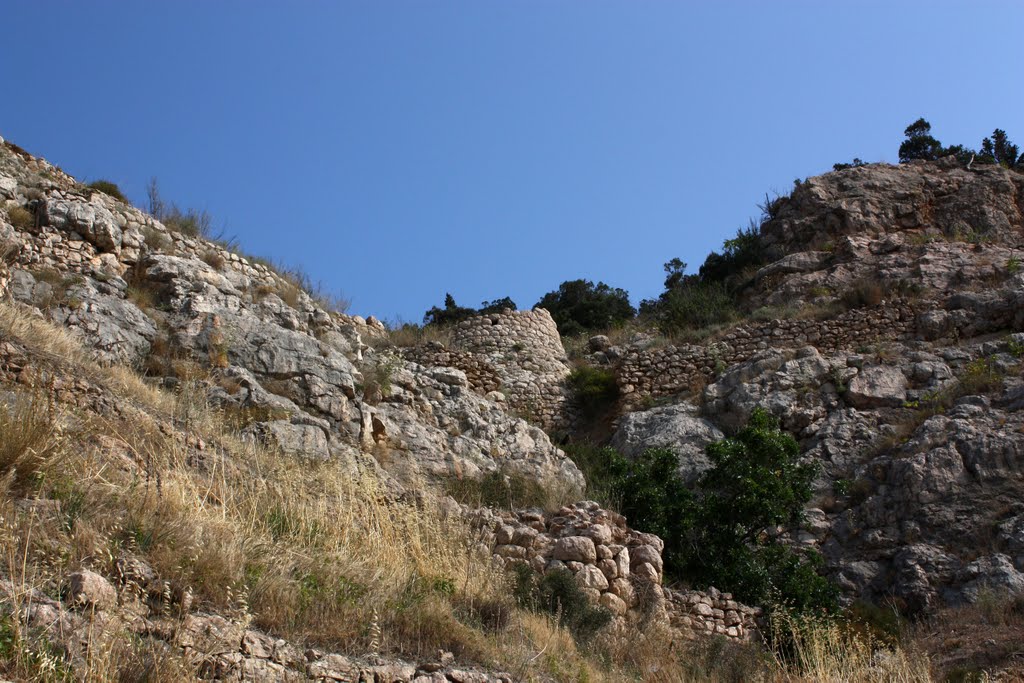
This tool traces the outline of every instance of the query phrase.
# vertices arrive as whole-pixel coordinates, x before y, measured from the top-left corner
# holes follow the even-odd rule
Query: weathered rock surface
[[[693,481],[711,465],[704,451],[709,443],[723,438],[724,434],[710,421],[699,416],[699,410],[686,404],[675,404],[627,414],[621,418],[611,443],[612,447],[628,457],[636,457],[649,448],[667,448],[673,450],[679,458],[679,470],[686,481]]]
[[[5,218],[15,205],[33,215],[32,226],[0,223],[4,253],[13,266],[0,273],[4,291],[79,334],[104,360],[142,367],[174,387],[193,374],[182,363],[187,360],[213,372],[206,388],[212,401],[252,416],[249,433],[293,455],[315,459],[352,457],[354,451],[371,451],[401,482],[418,482],[420,477],[478,477],[501,468],[568,491],[582,491],[582,474],[542,431],[507,412],[505,399],[488,386],[474,393],[464,373],[426,367],[375,350],[365,340],[384,338],[385,329],[377,320],[331,313],[292,281],[262,264],[252,262],[216,244],[168,230],[161,222],[100,192],[90,190],[42,161],[4,150],[0,154]],[[555,327],[546,311],[497,314],[487,319],[487,330],[475,322],[460,332],[462,346],[479,351],[477,382],[488,369],[510,396],[545,396],[568,372]]]

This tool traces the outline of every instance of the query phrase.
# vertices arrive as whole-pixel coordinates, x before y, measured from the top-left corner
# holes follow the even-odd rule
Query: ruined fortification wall
[[[919,312],[916,306],[906,302],[892,302],[878,307],[851,310],[830,320],[776,320],[741,325],[730,331],[719,341],[704,345],[685,345],[628,350],[619,368],[618,383],[627,408],[645,397],[664,396],[697,389],[728,366],[745,361],[759,351],[768,348],[796,348],[811,344],[824,354],[877,342],[907,339],[915,335]]]
[[[465,373],[470,388],[481,395],[485,396],[491,392],[498,391],[502,385],[502,381],[492,365],[484,358],[471,353],[447,348],[441,343],[432,341],[422,346],[407,348],[402,352],[405,359],[427,367],[447,367],[459,369]]]
[[[485,360],[501,380],[501,388],[511,408],[532,422],[544,428],[557,428],[565,425],[570,413],[564,382],[570,370],[557,328],[548,311],[540,308],[530,311],[506,311],[472,318],[457,324],[452,333],[451,346],[454,350],[469,353]]]
[[[475,510],[477,526],[482,530],[480,551],[490,551],[495,562],[502,565],[519,564],[529,566],[539,574],[560,570],[569,571],[592,603],[601,605],[618,617],[661,620],[675,629],[683,639],[712,633],[735,639],[751,638],[756,632],[760,610],[733,601],[732,595],[709,588],[707,592],[669,589],[663,586],[663,540],[657,536],[630,529],[622,515],[600,508],[596,502],[586,501],[563,507],[555,513],[544,513],[538,509],[499,513],[488,510]]]

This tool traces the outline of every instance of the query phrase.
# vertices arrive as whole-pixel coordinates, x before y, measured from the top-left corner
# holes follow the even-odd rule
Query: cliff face
[[[0,153],[0,198],[9,207],[0,230],[7,265],[0,294],[38,309],[45,317],[74,331],[105,360],[142,369],[172,388],[188,375],[190,363],[214,369],[212,400],[258,417],[247,428],[257,437],[275,441],[284,451],[319,460],[333,457],[358,459],[374,454],[398,484],[415,486],[422,479],[471,478],[502,469],[557,488],[582,490],[582,475],[541,430],[511,415],[498,403],[470,390],[466,376],[458,370],[428,370],[386,348],[386,331],[380,321],[330,312],[296,282],[262,263],[241,256],[213,242],[171,231],[152,217],[101,192],[86,189],[48,163],[5,147]]]
[[[340,464],[371,482],[366,499],[398,501],[415,515],[457,520],[466,567],[526,565],[538,574],[566,568],[591,599],[612,611],[619,629],[653,618],[670,627],[673,639],[714,632],[741,640],[757,632],[756,612],[726,594],[671,590],[662,585],[662,541],[593,503],[502,513],[423,503],[428,493],[495,474],[537,482],[566,502],[585,491],[582,473],[542,430],[573,424],[573,405],[562,383],[570,369],[547,311],[504,312],[467,321],[453,331],[450,348],[435,344],[399,351],[379,321],[333,312],[288,275],[213,242],[176,232],[135,208],[78,183],[55,167],[6,144],[0,147],[0,301],[0,408],[22,387],[46,388],[49,400],[126,429],[129,424],[167,435],[181,448],[180,460],[214,492],[217,476],[274,483],[263,463],[218,461],[229,448],[196,426],[187,399],[193,394],[231,420],[240,440],[288,458],[317,485],[318,464]],[[976,601],[986,589],[1024,593],[1024,196],[1024,176],[990,165],[967,169],[947,160],[896,166],[876,164],[811,178],[775,204],[761,235],[772,261],[749,276],[744,305],[757,314],[699,344],[633,343],[598,354],[615,370],[623,400],[613,444],[629,456],[651,446],[675,448],[688,481],[709,465],[702,448],[745,421],[757,405],[768,408],[822,466],[815,501],[791,542],[818,548],[847,599],[895,599],[911,613]],[[177,627],[212,678],[257,674],[271,680],[373,675],[407,681],[418,675],[415,665],[357,661],[276,641],[244,620],[199,612],[179,594],[172,601],[188,618]],[[143,578],[126,580],[126,563],[141,561],[132,551],[107,568],[118,587],[117,610],[128,604],[142,617],[124,628],[146,638],[171,628],[164,612],[141,604],[163,589],[159,569],[132,566]],[[62,624],[80,636],[92,623],[56,597],[38,594],[35,620],[47,628]],[[126,395],[115,377],[126,366],[179,402],[169,413]],[[148,458],[94,434],[90,436],[135,479],[152,476]],[[88,350],[88,362],[69,341],[50,348],[31,341],[51,328],[39,321],[65,329]],[[76,577],[84,601],[106,601],[103,576]],[[337,500],[320,489],[319,525],[330,521]],[[308,566],[290,565],[286,579],[307,588]],[[446,680],[499,680],[479,672],[458,671]],[[124,602],[127,585],[143,594]],[[365,634],[347,634],[371,650]],[[50,509],[35,499],[21,507]],[[212,493],[201,505],[224,503]]]
[[[974,601],[983,590],[1024,592],[1024,558],[1021,531],[1024,520],[1024,385],[1021,360],[1024,346],[1024,175],[992,165],[967,168],[946,160],[897,166],[875,164],[808,179],[773,207],[774,217],[762,226],[762,238],[774,260],[752,275],[744,300],[754,319],[717,332],[708,343],[659,346],[640,344],[617,349],[619,381],[629,411],[653,397],[681,405],[624,416],[618,439],[633,450],[673,437],[690,473],[699,465],[705,427],[695,423],[696,414],[726,430],[743,423],[757,405],[768,407],[823,466],[809,522],[795,540],[822,549],[832,574],[848,598],[895,599],[912,613]]]

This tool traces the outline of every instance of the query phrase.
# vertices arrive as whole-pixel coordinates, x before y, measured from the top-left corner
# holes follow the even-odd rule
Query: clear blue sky
[[[767,191],[788,192],[794,179],[821,173],[850,158],[893,161],[906,124],[924,115],[941,141],[975,146],[998,125],[1024,144],[1023,2],[940,1],[644,2],[565,1],[347,2],[4,0],[0,134],[85,180],[111,179],[141,204],[147,179],[156,175],[167,200],[208,210],[248,251],[297,265],[352,298],[352,312],[416,321],[450,291],[465,306],[508,295],[525,309],[564,280],[584,277],[629,289],[635,303],[661,291],[663,262],[678,255],[695,269],[709,252],[748,220]]]

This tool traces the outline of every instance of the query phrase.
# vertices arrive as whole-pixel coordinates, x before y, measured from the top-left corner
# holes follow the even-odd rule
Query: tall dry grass
[[[183,390],[174,395],[152,388],[126,368],[101,366],[66,333],[8,304],[0,304],[0,338],[28,352],[43,388],[27,388],[9,411],[43,416],[37,421],[1,416],[5,436],[24,429],[3,452],[14,463],[31,453],[34,476],[0,494],[0,571],[15,597],[0,607],[0,675],[23,680],[171,680],[190,671],[178,651],[119,631],[99,633],[85,660],[70,662],[49,645],[53,634],[31,634],[23,624],[25,602],[38,591],[58,597],[68,573],[84,566],[114,578],[118,560],[128,556],[146,561],[166,584],[167,610],[211,610],[294,642],[352,654],[377,652],[423,659],[449,649],[463,662],[507,671],[522,681],[698,681],[927,680],[918,658],[859,642],[832,625],[791,627],[796,645],[788,657],[772,656],[764,647],[703,639],[687,644],[659,626],[630,625],[604,633],[582,648],[554,617],[518,609],[504,575],[474,551],[473,532],[425,487],[416,497],[396,496],[372,461],[354,455],[319,464],[290,458],[241,438],[222,413],[207,404],[203,378],[182,382]],[[54,387],[85,381],[83,401],[58,403],[68,397]]]

